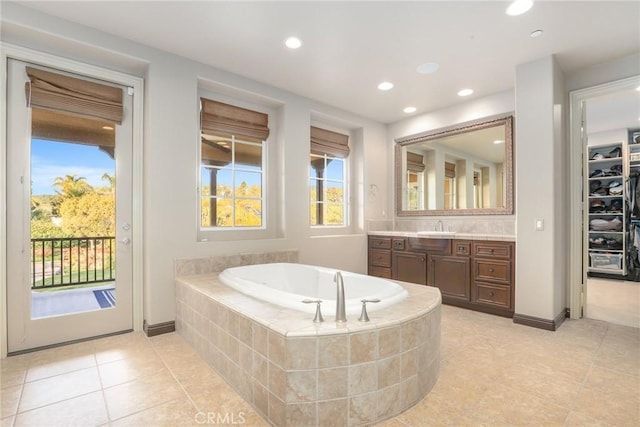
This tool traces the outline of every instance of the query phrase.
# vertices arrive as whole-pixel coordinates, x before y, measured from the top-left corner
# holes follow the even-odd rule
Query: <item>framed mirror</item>
[[[395,149],[396,212],[398,216],[451,215],[507,215],[513,213],[513,115],[502,115],[482,119],[407,137],[397,139]]]

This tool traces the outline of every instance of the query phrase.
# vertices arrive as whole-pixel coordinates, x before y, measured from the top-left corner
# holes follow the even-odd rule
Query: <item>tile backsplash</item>
[[[514,217],[497,218],[493,217],[489,218],[469,217],[441,217],[436,216],[427,218],[413,218],[389,220],[383,220],[369,221],[367,231],[391,231],[412,232],[433,230],[438,221],[442,221],[445,230],[468,234],[478,234],[508,236],[514,236],[516,233],[516,221]]]
[[[247,253],[228,255],[222,255],[203,257],[176,259],[174,265],[176,278],[184,276],[200,274],[207,274],[220,272],[227,268],[245,265],[249,265],[281,262],[298,263],[298,250],[282,250],[276,251],[253,253]]]

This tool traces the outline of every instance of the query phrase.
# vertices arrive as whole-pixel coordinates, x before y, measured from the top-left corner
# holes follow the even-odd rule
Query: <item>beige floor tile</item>
[[[408,426],[414,427],[435,426],[459,426],[458,420],[461,415],[461,409],[446,399],[438,395],[431,395],[431,394],[413,407],[394,418]]]
[[[0,412],[3,417],[16,414],[18,409],[18,405],[21,397],[22,391],[22,385],[13,386],[4,388],[0,391]]]
[[[162,360],[175,376],[179,380],[180,380],[192,377],[198,377],[205,371],[212,369],[201,357],[196,354],[188,354],[183,356],[178,355],[162,356]]]
[[[152,357],[156,356],[156,352],[148,341],[132,340],[114,343],[110,348],[108,343],[101,343],[96,349],[95,357],[98,364],[110,363],[111,362],[131,358],[137,358]]]
[[[576,399],[574,410],[599,422],[612,426],[636,426],[640,425],[640,402],[631,396],[627,397],[619,394],[614,395],[604,391],[584,387],[580,392]]]
[[[108,422],[107,414],[104,399],[101,391],[97,391],[92,393],[70,399],[29,411],[18,414],[15,421],[16,426],[57,427],[79,426],[77,427],[97,426]]]
[[[565,427],[611,427],[610,424],[603,421],[600,421],[589,416],[576,411],[572,411],[568,416],[565,422]]]
[[[199,411],[209,413],[223,413],[227,412],[231,413],[248,412],[252,411],[251,405],[244,400],[222,379],[215,372],[211,372],[202,377],[192,377],[182,380],[181,383],[190,399],[194,402]]]
[[[151,377],[142,377],[129,382],[105,389],[104,393],[109,415],[111,419],[118,419],[153,407],[179,398],[184,397],[184,392],[169,372],[164,371],[161,373]]]
[[[615,396],[619,395],[623,399],[632,399],[637,401],[640,408],[640,377],[636,375],[630,375],[609,368],[605,368],[598,366],[592,366],[590,371],[584,384],[585,387],[597,390],[610,396]]]
[[[468,416],[472,416],[479,421],[493,425],[530,426],[541,426],[550,427],[563,425],[569,412],[569,409],[554,405],[537,397],[501,384],[493,384],[478,403],[465,414]]]
[[[152,375],[156,375],[166,370],[165,366],[161,359],[154,353],[148,356],[136,356],[105,363],[98,366],[103,388],[108,388],[120,384],[131,381],[135,379]]]
[[[111,427],[123,427],[127,426],[136,427],[144,426],[165,427],[174,427],[178,426],[182,427],[203,425],[203,423],[197,423],[202,419],[206,419],[206,417],[199,415],[197,410],[193,405],[185,396],[160,405],[150,408],[111,422]]]
[[[25,383],[19,407],[19,411],[21,412],[33,409],[99,390],[101,387],[98,372],[96,367],[89,368],[60,375],[36,381]]]
[[[17,369],[15,368],[4,370],[4,368],[0,374],[0,379],[1,389],[18,385],[22,385],[25,381],[27,370],[26,368]]]
[[[15,416],[11,416],[9,417],[5,417],[0,419],[0,427],[12,427],[14,426]]]
[[[50,358],[32,361],[27,372],[25,381],[29,382],[51,377],[96,366],[95,355],[92,353],[85,355],[75,355],[67,357],[58,356],[54,359]]]
[[[541,399],[565,408],[571,409],[574,401],[577,396],[582,384],[558,375],[545,373],[522,365],[512,365],[506,362],[501,377],[497,378],[497,381],[521,392],[532,394]]]

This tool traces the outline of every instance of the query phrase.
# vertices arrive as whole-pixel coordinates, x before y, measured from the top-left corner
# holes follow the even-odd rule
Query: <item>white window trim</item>
[[[277,172],[280,166],[277,161],[277,118],[275,110],[269,107],[220,94],[200,88],[196,102],[199,106],[200,98],[204,98],[267,114],[270,130],[269,137],[265,140],[263,153],[264,163],[262,174],[263,208],[263,225],[259,227],[241,227],[201,228],[201,208],[200,175],[201,163],[200,120],[198,116],[197,143],[197,162],[196,189],[197,197],[195,218],[197,241],[203,242],[272,239],[277,237]]]
[[[132,192],[132,238],[134,242],[144,242],[143,225],[144,221],[143,202],[143,152],[144,82],[143,78],[43,52],[6,43],[0,41],[0,81],[6,82],[7,72],[7,59],[11,58],[22,61],[54,68],[116,83],[132,87],[135,94],[133,107]],[[141,267],[144,263],[143,244],[132,245],[133,257],[133,330],[139,331],[143,330],[143,295],[144,273]],[[5,275],[0,275],[0,325],[0,359],[7,355],[6,294],[7,283]],[[0,236],[6,236],[6,200],[0,196]],[[0,137],[0,164],[6,165],[6,132],[1,132]],[[0,271],[5,271],[6,255],[6,239],[0,239]],[[0,111],[6,111],[6,88],[4,84],[0,86]],[[6,184],[4,173],[0,178],[0,194],[6,195]],[[6,115],[2,114],[0,121],[0,128],[6,129]]]
[[[354,228],[354,222],[352,204],[353,204],[352,195],[357,193],[352,178],[352,173],[357,150],[354,146],[354,133],[349,130],[322,122],[312,120],[309,126],[312,126],[344,134],[349,136],[350,155],[344,159],[344,181],[345,185],[344,192],[344,207],[345,211],[344,216],[345,220],[343,225],[311,225],[310,208],[308,198],[306,211],[310,214],[307,219],[307,223],[312,237],[319,236],[346,235],[355,233]],[[309,161],[311,151],[309,146],[307,161],[307,189],[311,179]]]

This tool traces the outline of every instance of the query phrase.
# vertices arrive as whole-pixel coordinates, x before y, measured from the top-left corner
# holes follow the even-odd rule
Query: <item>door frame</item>
[[[132,201],[132,267],[133,293],[132,298],[134,331],[141,331],[143,327],[143,285],[144,281],[143,260],[143,126],[144,82],[143,78],[87,64],[81,62],[10,44],[0,42],[0,111],[7,112],[7,62],[9,58],[53,68],[115,83],[132,88],[134,93],[132,119]],[[0,359],[7,356],[8,321],[7,316],[7,278],[6,274],[7,246],[6,238],[1,238],[0,243],[0,271],[4,272],[0,277]],[[6,174],[2,173],[0,179],[0,236],[6,236],[7,216],[7,189]],[[7,165],[7,134],[3,131],[0,135],[0,164]],[[7,129],[7,116],[3,113],[0,117],[0,129]]]
[[[569,173],[570,195],[569,260],[569,296],[570,318],[577,319],[582,318],[586,300],[587,268],[587,254],[584,248],[584,232],[583,225],[586,220],[587,210],[584,203],[583,182],[583,175],[585,143],[582,137],[584,106],[588,99],[638,87],[640,83],[640,75],[622,79],[569,92],[570,102],[570,140]]]

